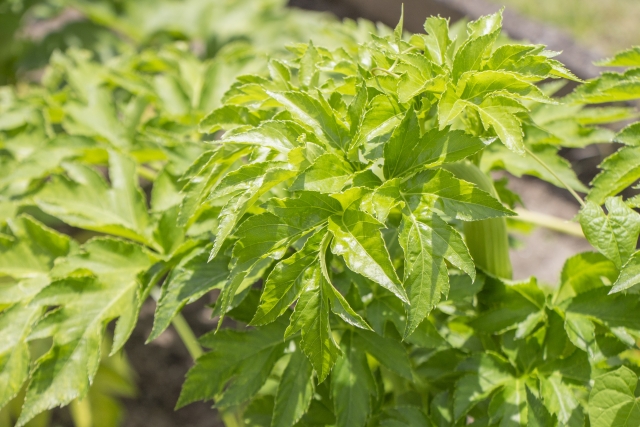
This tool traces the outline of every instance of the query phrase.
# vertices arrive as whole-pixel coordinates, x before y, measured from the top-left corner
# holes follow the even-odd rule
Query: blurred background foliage
[[[640,0],[540,0],[536,1],[526,0],[491,0],[492,3],[499,4],[536,20],[554,25],[570,33],[577,41],[586,46],[593,48],[606,55],[611,55],[618,51],[640,43]]]

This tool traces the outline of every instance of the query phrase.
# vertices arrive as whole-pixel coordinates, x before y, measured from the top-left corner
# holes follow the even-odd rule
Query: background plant
[[[12,338],[2,354],[3,403],[28,384],[19,425],[44,410],[85,396],[103,351],[117,352],[130,334],[142,302],[151,294],[159,298],[151,340],[173,322],[198,361],[188,376],[178,406],[198,400],[214,400],[227,425],[586,425],[619,425],[619,419],[635,420],[634,380],[637,300],[632,292],[607,296],[610,290],[630,289],[637,281],[634,260],[639,227],[633,200],[609,199],[605,215],[599,205],[638,180],[633,159],[635,124],[615,136],[630,145],[606,160],[580,215],[587,238],[604,254],[586,253],[567,260],[559,287],[550,291],[535,281],[511,282],[505,219],[518,199],[502,185],[496,186],[485,172],[498,169],[532,175],[575,191],[587,191],[557,152],[561,146],[577,147],[611,138],[611,132],[593,125],[634,117],[635,111],[616,107],[584,108],[585,104],[630,99],[637,84],[633,70],[586,83],[567,99],[550,98],[558,84],[534,84],[549,78],[576,79],[541,46],[518,45],[500,36],[501,15],[450,28],[443,18],[428,18],[423,36],[347,22],[328,43],[294,44],[267,62],[246,42],[227,43],[212,60],[201,61],[183,43],[116,57],[102,64],[78,49],[54,56],[42,86],[19,93],[7,89],[3,98],[2,267],[3,333]],[[214,309],[219,329],[201,338],[204,356],[178,314],[184,305],[217,288],[221,292]],[[53,342],[45,356],[29,364],[29,342]],[[116,318],[113,346],[101,346],[106,325]],[[634,49],[612,60],[618,65],[637,66]],[[71,238],[42,224],[60,228],[62,223],[85,231]],[[618,392],[625,404],[607,411],[606,399]],[[222,92],[241,74],[221,100]]]

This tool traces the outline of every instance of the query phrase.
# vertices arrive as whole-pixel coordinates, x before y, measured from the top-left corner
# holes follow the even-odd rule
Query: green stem
[[[584,200],[578,195],[576,191],[572,188],[559,176],[541,159],[535,154],[527,147],[525,145],[525,151],[531,156],[565,187],[579,203],[582,207],[586,206]]]
[[[185,319],[181,314],[177,314],[172,320],[172,324],[194,361],[204,354],[204,353],[199,343],[197,338],[190,327]]]
[[[150,168],[143,165],[138,165],[137,170],[138,175],[152,182],[156,180],[158,175],[158,173]]]
[[[530,211],[520,208],[515,209],[519,216],[511,218],[513,220],[525,222],[546,228],[551,230],[578,237],[585,238],[584,234],[580,225],[570,222],[566,220],[549,215]]]
[[[377,67],[375,67],[371,69],[372,72],[376,71],[380,71],[392,76],[396,78],[399,78],[400,76],[396,74],[389,70],[383,68]]]

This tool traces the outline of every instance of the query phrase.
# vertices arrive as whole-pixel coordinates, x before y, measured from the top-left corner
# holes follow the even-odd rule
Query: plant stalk
[[[506,219],[501,217],[478,221],[464,222],[463,229],[467,245],[474,262],[485,271],[499,278],[506,279],[512,279],[513,271],[509,253],[509,247]],[[493,181],[475,165],[470,162],[466,161],[446,165],[445,168],[461,179],[472,183],[482,190],[487,192],[496,198],[499,198],[493,185]]]
[[[516,208],[515,210],[518,215],[517,217],[513,217],[510,219],[532,224],[569,235],[577,237],[585,238],[584,234],[580,225],[557,217],[527,210],[522,208]]]

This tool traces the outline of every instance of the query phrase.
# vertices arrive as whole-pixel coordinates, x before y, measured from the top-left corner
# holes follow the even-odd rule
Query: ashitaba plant
[[[617,134],[602,125],[636,118],[635,108],[592,105],[640,99],[640,48],[623,52],[601,64],[629,68],[583,83],[542,46],[516,43],[501,35],[502,14],[452,26],[444,18],[428,17],[424,34],[412,35],[365,22],[328,23],[314,42],[291,44],[265,58],[243,40],[222,46],[212,59],[200,60],[181,43],[117,56],[101,64],[79,49],[55,54],[41,86],[2,91],[0,157],[0,405],[24,401],[17,425],[22,426],[42,411],[86,399],[103,354],[119,352],[135,327],[142,303],[151,296],[158,300],[150,342],[173,323],[195,360],[176,406],[205,399],[217,408],[226,427],[520,426],[631,427],[640,425],[640,404],[635,396],[640,364],[640,303],[639,200],[631,188],[640,178],[640,123],[631,124]],[[598,252],[581,253],[567,260],[556,286],[512,280],[508,226],[532,220],[503,179],[493,180],[491,170],[534,176],[570,191],[582,206],[578,218],[584,234]],[[612,140],[624,146],[605,160],[590,189],[583,185],[558,151]],[[217,328],[196,340],[180,313],[183,307],[214,292]],[[567,79],[579,87],[566,97],[553,97]],[[577,233],[568,223],[537,223]]]

